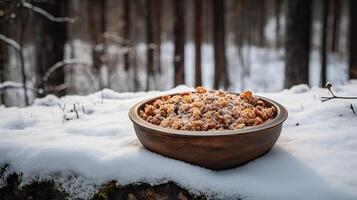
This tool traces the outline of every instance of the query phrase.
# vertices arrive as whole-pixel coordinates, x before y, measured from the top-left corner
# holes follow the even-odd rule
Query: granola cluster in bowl
[[[230,93],[222,91],[210,91],[202,87],[197,87],[195,92],[186,92],[171,96],[164,96],[144,105],[142,109],[139,110],[139,116],[146,121],[159,126],[178,130],[199,131],[228,130],[240,129],[251,126],[259,125],[271,120],[276,116],[277,112],[275,107],[266,105],[266,103],[258,97],[253,95],[251,91],[246,91],[239,94]]]

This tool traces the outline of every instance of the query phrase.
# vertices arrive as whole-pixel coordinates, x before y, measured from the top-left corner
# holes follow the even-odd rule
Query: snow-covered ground
[[[227,198],[242,197],[246,199],[357,199],[357,115],[352,112],[351,105],[357,112],[357,100],[331,100],[321,104],[320,97],[328,95],[327,90],[300,85],[277,93],[265,93],[259,94],[275,100],[286,106],[289,112],[288,120],[284,124],[281,136],[272,150],[266,155],[241,167],[224,171],[213,171],[161,156],[144,149],[136,137],[132,125],[127,115],[129,108],[135,103],[145,98],[169,92],[189,90],[185,85],[166,92],[117,93],[108,89],[86,96],[66,96],[60,99],[53,96],[37,99],[31,107],[20,108],[0,106],[0,164],[8,163],[12,166],[7,173],[12,171],[23,172],[25,183],[34,180],[51,178],[63,189],[74,197],[89,197],[99,185],[111,180],[117,180],[121,185],[136,182],[147,182],[153,184],[169,181],[173,181],[193,192],[201,192],[219,198]],[[357,95],[357,82],[346,85],[335,87],[336,92],[340,95]]]

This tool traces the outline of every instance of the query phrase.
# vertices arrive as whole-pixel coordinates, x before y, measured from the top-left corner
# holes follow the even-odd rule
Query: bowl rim
[[[148,98],[137,103],[132,106],[129,110],[128,114],[130,119],[134,124],[139,126],[142,128],[147,129],[158,132],[165,135],[177,136],[181,136],[183,137],[187,136],[194,137],[206,137],[213,136],[215,137],[220,136],[239,135],[252,133],[266,129],[272,128],[281,124],[286,120],[288,116],[288,112],[286,108],[279,103],[275,101],[268,98],[257,95],[254,95],[258,97],[258,98],[271,104],[277,109],[277,114],[275,118],[268,122],[264,123],[260,125],[250,126],[242,129],[230,130],[224,130],[202,131],[195,131],[179,130],[168,128],[163,127],[156,125],[150,123],[141,118],[138,113],[141,106],[149,102],[162,97],[163,96],[169,96],[178,95],[184,92],[177,92],[175,93],[163,94],[159,96]],[[239,93],[229,92],[227,93],[239,95]]]

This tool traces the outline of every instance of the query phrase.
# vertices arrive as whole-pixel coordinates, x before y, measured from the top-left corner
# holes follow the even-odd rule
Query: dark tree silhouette
[[[357,11],[356,13],[357,7],[357,1],[353,0],[350,0],[349,3],[350,3],[349,8],[350,27],[349,40],[349,78],[352,79],[357,79]]]
[[[7,45],[2,42],[0,42],[0,83],[4,82],[5,80],[5,67],[7,60],[8,55],[7,54]],[[0,33],[5,33],[5,24],[4,19],[0,18]],[[4,96],[4,91],[1,91],[0,89],[0,104],[4,104],[5,103]]]
[[[92,55],[92,59],[94,72],[97,77],[99,78],[100,82],[100,88],[104,87],[103,86],[103,83],[99,76],[100,69],[103,64],[104,64],[106,59],[105,56],[106,47],[105,46],[105,39],[104,34],[106,30],[106,20],[105,16],[106,12],[106,1],[104,0],[94,0],[89,3],[88,4],[87,11],[89,23],[89,30],[92,42],[93,42]]]
[[[162,4],[161,0],[152,0],[153,6],[152,4],[153,10],[153,14],[152,18],[154,23],[153,24],[154,41],[155,45],[154,52],[154,60],[155,66],[154,64],[154,69],[157,73],[161,74],[161,11]]]
[[[155,74],[161,74],[160,57],[161,34],[161,0],[147,0],[146,26],[147,32],[146,31],[147,41],[147,71],[146,90],[150,90],[150,79],[155,79]]]
[[[320,86],[322,86],[322,87],[326,84],[327,78],[327,46],[328,28],[328,24],[329,8],[330,0],[326,0],[321,2],[323,7],[322,12],[323,16],[322,17],[322,25],[321,48],[320,55],[321,61],[321,77]]]
[[[64,68],[60,68],[56,70],[56,73],[52,73],[47,80],[44,80],[45,75],[49,68],[58,62],[63,60],[64,56],[64,47],[67,40],[67,23],[55,23],[40,15],[37,15],[35,21],[36,19],[36,24],[35,28],[36,32],[36,41],[35,39],[36,51],[37,75],[38,75],[37,79],[39,80],[38,88],[43,90],[43,92],[39,91],[38,96],[43,96],[52,93],[59,96],[65,95],[65,87],[63,87],[65,82]],[[61,17],[62,16],[67,16],[67,1],[63,1],[55,4],[43,3],[35,3],[33,4],[48,12],[55,16]]]
[[[124,36],[124,45],[127,49],[128,48],[130,47],[129,43],[130,39],[130,0],[124,0],[123,18],[124,24],[123,28]],[[124,54],[124,67],[125,71],[128,71],[130,66],[130,62],[129,57],[130,51],[126,51]]]
[[[184,50],[185,46],[185,21],[184,23],[185,15],[185,0],[180,0],[178,1],[174,1],[174,42],[175,46],[174,55],[174,82],[175,86],[177,85],[184,84],[185,82],[185,68],[184,64],[185,60]]]
[[[225,8],[224,1],[222,0],[213,0],[213,29],[214,51],[214,60],[215,64],[214,71],[214,83],[213,87],[218,90],[220,86],[223,82],[224,89],[229,87],[229,80],[226,66],[225,47],[225,27],[224,12]]]
[[[339,42],[339,28],[341,13],[341,1],[339,0],[333,0],[333,22],[332,33],[331,50],[332,52],[336,52],[338,48]]]
[[[195,85],[197,86],[201,86],[202,84],[202,79],[201,60],[201,52],[202,32],[202,0],[195,0],[194,3],[194,31],[195,51]]]
[[[280,16],[282,0],[275,0],[275,11],[276,23],[275,32],[276,36],[275,41],[276,39],[275,43],[276,41],[275,45],[277,49],[278,48],[281,46],[280,31]]]
[[[150,78],[153,78],[154,70],[154,39],[152,15],[153,13],[153,5],[152,0],[147,0],[146,3],[147,3],[146,10],[146,27],[147,53],[147,70],[146,87],[147,92],[150,88]]]
[[[311,0],[288,0],[287,3],[286,29],[285,54],[285,81],[284,86],[287,88],[292,86],[296,84],[308,83],[309,79],[309,62],[310,42],[311,20]]]
[[[266,0],[260,0],[258,3],[260,9],[258,13],[259,13],[259,46],[264,47],[265,43],[265,29],[264,31],[265,25],[266,13],[266,9],[265,4]]]

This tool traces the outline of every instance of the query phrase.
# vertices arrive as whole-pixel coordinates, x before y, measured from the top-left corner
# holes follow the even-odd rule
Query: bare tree
[[[220,86],[223,82],[224,89],[229,87],[229,80],[226,66],[225,45],[225,28],[224,11],[225,9],[224,0],[213,0],[213,28],[214,50],[214,58],[215,62],[214,73],[214,85],[213,87],[218,90]]]
[[[54,73],[45,81],[43,78],[49,67],[60,61],[64,60],[64,47],[67,40],[67,23],[54,23],[41,15],[37,15],[35,19],[35,24],[36,38],[35,42],[36,48],[36,67],[38,84],[37,88],[39,88],[37,96],[43,96],[52,93],[56,95],[61,96],[65,94],[65,91],[63,86],[65,82],[65,75],[64,68],[60,68]],[[59,3],[53,4],[46,2],[34,3],[34,5],[41,9],[45,10],[53,15],[58,16],[67,16],[67,1],[63,1]],[[58,90],[59,87],[63,90]]]
[[[320,52],[321,64],[321,77],[320,86],[322,87],[326,84],[327,78],[327,47],[328,27],[328,20],[329,8],[330,0],[326,0],[321,2],[323,7],[322,12],[322,25],[321,48]]]
[[[153,22],[154,32],[154,41],[155,45],[154,52],[154,64],[155,62],[154,68],[157,73],[161,74],[161,14],[162,10],[161,9],[162,5],[162,1],[160,0],[152,0],[153,2],[153,17],[152,17],[154,24]]]
[[[352,79],[356,79],[357,77],[357,11],[356,13],[357,7],[357,1],[353,0],[350,0],[349,3],[349,12],[350,24],[349,31],[350,29],[349,38],[349,78]]]
[[[27,24],[29,17],[30,12],[34,13],[52,22],[57,22],[61,23],[66,22],[74,22],[74,19],[69,17],[57,17],[43,9],[26,1],[19,0],[14,2],[15,8],[12,8],[10,15],[11,18],[18,18],[20,26],[19,31],[19,38],[17,43],[14,39],[5,36],[0,33],[0,41],[4,42],[15,49],[18,55],[20,60],[20,64],[22,79],[22,85],[24,93],[25,105],[29,105],[29,101],[27,92],[28,88],[27,85],[27,80],[25,68],[24,51],[24,45],[25,33]],[[13,13],[14,9],[18,11],[18,14]]]
[[[0,83],[4,82],[6,80],[5,77],[5,66],[7,62],[8,53],[7,46],[7,45],[2,42],[0,42]],[[3,16],[1,17],[0,18],[0,33],[5,33],[6,31],[5,20]],[[4,92],[2,91],[0,91],[0,104],[4,104],[5,103],[4,96]]]
[[[94,72],[99,79],[100,88],[104,87],[103,81],[100,76],[100,71],[101,67],[105,64],[106,60],[106,52],[105,39],[104,34],[106,30],[106,20],[105,16],[106,12],[106,0],[94,0],[88,3],[87,12],[89,19],[89,30],[93,44],[92,51],[92,60]]]
[[[338,48],[339,42],[339,28],[341,13],[341,1],[339,0],[333,0],[333,22],[332,33],[331,50],[332,52],[336,52]]]
[[[264,33],[266,13],[265,11],[266,9],[265,4],[266,0],[261,0],[258,2],[260,10],[259,11],[259,46],[264,47],[265,43],[265,33]]]
[[[287,0],[286,32],[285,51],[285,81],[284,86],[287,88],[292,86],[296,84],[308,83],[309,79],[309,62],[310,42],[311,20],[311,0]]]
[[[124,44],[127,49],[129,47],[130,35],[130,7],[130,1],[128,0],[124,0],[123,18],[124,24],[123,28],[124,34]],[[128,71],[130,66],[129,56],[130,52],[131,51],[127,51],[125,52],[124,53],[124,67],[125,71]]]
[[[160,58],[161,33],[161,0],[147,0],[146,19],[147,52],[147,71],[146,90],[150,90],[150,79],[155,80],[155,74],[161,73]]]
[[[194,31],[195,51],[195,85],[197,86],[201,86],[202,84],[202,79],[201,60],[201,55],[202,29],[202,0],[195,0],[194,3]]]
[[[177,85],[184,84],[185,82],[185,65],[184,67],[185,57],[184,51],[185,47],[185,24],[184,20],[185,16],[185,0],[180,0],[178,1],[174,1],[174,42],[175,46],[174,55],[174,82],[175,86]]]
[[[275,34],[276,45],[275,43],[276,48],[279,48],[281,46],[280,31],[280,16],[282,0],[275,0],[275,15],[276,19],[275,23],[276,22],[275,32],[276,36]]]
[[[154,42],[154,36],[152,24],[153,24],[152,19],[152,9],[153,11],[152,1],[150,0],[146,0],[147,5],[146,14],[146,27],[147,53],[147,71],[146,88],[147,92],[150,88],[150,79],[153,78],[154,70],[154,47],[155,49]]]

